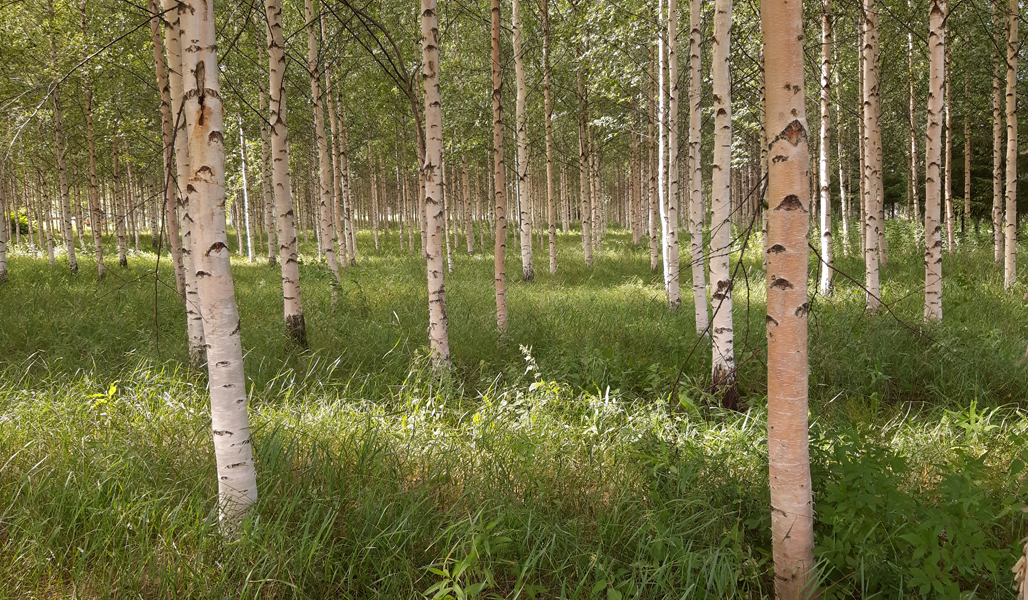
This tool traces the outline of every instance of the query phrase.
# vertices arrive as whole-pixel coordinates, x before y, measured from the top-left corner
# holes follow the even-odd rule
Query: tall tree
[[[293,210],[290,179],[288,131],[286,120],[285,72],[286,68],[284,35],[282,29],[282,9],[281,0],[265,0],[269,62],[269,97],[272,174],[276,212],[276,234],[278,241],[284,304],[284,317],[287,331],[294,342],[301,347],[307,346],[305,321],[301,301],[295,214]]]
[[[709,315],[707,305],[706,265],[704,253],[703,229],[706,217],[703,195],[701,151],[702,131],[701,111],[702,57],[702,0],[690,0],[690,72],[688,104],[689,108],[688,199],[688,210],[693,293],[695,310],[695,327],[698,334],[705,335],[709,326]]]
[[[735,409],[738,397],[734,351],[734,339],[732,289],[732,278],[730,270],[731,238],[731,184],[732,104],[729,62],[730,36],[732,21],[732,0],[716,0],[712,44],[712,76],[714,123],[714,151],[712,167],[712,193],[711,250],[710,254],[712,323],[712,386],[721,396],[724,408]]]
[[[931,321],[942,321],[942,235],[940,218],[942,131],[945,55],[945,19],[947,8],[945,0],[931,0],[929,7],[929,86],[925,153],[926,157],[925,224],[925,259],[926,271],[924,319]]]
[[[831,216],[830,173],[829,151],[830,147],[830,90],[832,38],[831,0],[822,0],[822,13],[820,89],[820,119],[819,158],[821,259],[824,264],[819,267],[821,273],[820,282],[820,292],[825,295],[832,292],[834,276],[833,244]]]
[[[196,276],[194,248],[192,230],[195,221],[186,188],[190,175],[189,141],[187,137],[184,103],[185,94],[184,87],[182,49],[182,12],[185,6],[178,0],[163,0],[164,15],[169,19],[165,28],[165,46],[167,54],[169,86],[173,122],[175,126],[173,137],[175,146],[176,176],[174,191],[176,195],[176,209],[179,220],[179,230],[182,236],[182,254],[187,324],[187,343],[190,366],[194,369],[201,369],[206,359],[204,332]]]
[[[178,216],[176,209],[177,201],[174,160],[174,129],[171,111],[171,92],[167,69],[165,67],[164,46],[160,33],[160,12],[157,0],[149,0],[148,6],[150,14],[151,40],[154,53],[156,80],[161,101],[160,109],[161,115],[161,138],[163,149],[162,157],[163,193],[163,207],[165,224],[170,242],[170,249],[176,277],[176,284],[179,295],[185,300],[186,294]]]
[[[863,99],[863,175],[864,231],[865,285],[867,292],[866,304],[868,309],[874,311],[880,307],[879,250],[879,232],[881,225],[879,221],[877,208],[881,194],[881,173],[878,167],[877,131],[879,114],[879,86],[877,66],[878,58],[878,11],[875,0],[864,0],[863,39]]]
[[[521,18],[520,12],[521,8],[519,0],[512,0],[512,42],[514,55],[516,91],[517,185],[520,220],[521,257],[524,281],[534,280],[534,271],[532,259],[532,229],[531,200],[530,159],[528,153],[529,144],[527,126],[527,92]]]
[[[555,274],[557,270],[555,195],[553,177],[553,146],[550,68],[550,53],[549,49],[550,39],[548,0],[541,0],[542,25],[543,29],[543,76],[546,161],[547,216],[549,239],[549,269],[551,274]]]
[[[764,42],[766,113],[770,154],[768,167],[769,239],[767,274],[768,405],[767,420],[771,518],[775,596],[781,600],[806,600],[817,597],[817,579],[814,555],[813,508],[808,440],[808,387],[807,278],[810,205],[809,156],[809,130],[805,113],[802,4],[785,0],[761,0],[761,19]]]
[[[89,158],[89,190],[90,224],[94,244],[98,278],[103,278],[105,274],[105,266],[103,260],[102,229],[102,217],[99,194],[99,185],[97,169],[95,139],[93,123],[91,78],[86,71],[83,78],[83,90],[85,109],[86,130]],[[87,5],[85,0],[81,0],[80,7],[82,36],[86,39],[88,30]],[[84,49],[83,61],[88,60],[88,55]]]
[[[666,233],[664,241],[664,252],[666,268],[668,300],[671,310],[677,310],[681,304],[680,289],[678,227],[679,219],[678,202],[680,185],[679,178],[678,106],[679,102],[677,39],[677,0],[668,0],[667,24],[668,72],[668,114],[667,121],[668,167],[668,194],[665,212]]]
[[[191,41],[183,50],[183,73],[187,81],[184,108],[189,142],[190,176],[187,186],[191,201],[196,203],[195,232],[197,281],[207,347],[213,435],[219,487],[219,515],[224,530],[235,534],[248,508],[257,500],[256,474],[253,459],[247,408],[247,392],[240,336],[240,320],[234,293],[224,211],[225,195],[224,109],[221,99],[213,4],[202,0],[182,0],[182,26],[185,38]]]
[[[1001,80],[1001,57],[998,47],[993,53],[993,76],[992,80],[993,92],[992,117],[993,127],[993,194],[992,213],[994,244],[994,260],[1001,265],[1005,257],[1004,246],[1003,215],[1003,131],[1003,124]],[[994,33],[998,35],[999,23],[1003,22],[998,1],[992,4],[992,24]]]
[[[501,37],[501,23],[500,0],[491,0],[491,76],[493,119],[493,176],[495,200],[495,216],[494,276],[498,331],[504,336],[508,328],[505,263],[506,215],[507,210],[505,165],[503,149],[503,139],[504,129],[502,113],[502,79],[500,41]],[[579,87],[581,91],[581,78]]]
[[[1004,286],[1008,289],[1016,283],[1017,186],[1018,132],[1018,120],[1016,110],[1016,96],[1019,42],[1018,38],[1019,0],[1009,0],[1007,12],[1007,52],[1006,61],[1007,65],[1006,88],[1006,186],[1005,190],[1006,204]]]
[[[320,244],[333,277],[338,281],[340,277],[335,245],[336,241],[334,211],[332,162],[326,135],[324,106],[325,98],[322,94],[321,81],[322,62],[319,58],[317,33],[320,28],[320,19],[316,18],[314,0],[305,0],[304,11],[307,27],[308,69],[312,94],[312,102],[319,163],[319,194],[318,209],[319,219],[318,228]]]
[[[422,170],[424,174],[426,216],[428,225],[427,268],[429,304],[429,339],[433,362],[437,368],[449,367],[450,362],[442,251],[442,238],[445,215],[442,197],[442,179],[443,175],[442,156],[443,145],[442,134],[442,117],[439,78],[439,52],[437,7],[436,0],[421,0],[421,31],[423,52],[422,71],[424,86],[424,102],[426,137],[426,153]]]

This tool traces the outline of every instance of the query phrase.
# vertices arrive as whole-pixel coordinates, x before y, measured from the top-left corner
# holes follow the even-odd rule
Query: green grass
[[[745,413],[727,414],[711,406],[709,345],[696,339],[690,293],[678,313],[669,312],[646,248],[633,248],[628,233],[613,230],[587,270],[576,237],[559,235],[560,271],[547,274],[545,249],[536,246],[536,282],[524,284],[514,243],[508,245],[510,332],[504,340],[496,335],[491,255],[455,253],[455,272],[446,279],[453,375],[440,381],[427,368],[427,297],[423,262],[398,248],[394,231],[374,254],[369,232],[360,232],[360,263],[346,273],[333,303],[328,272],[310,246],[303,247],[301,279],[311,351],[291,347],[284,332],[278,268],[234,260],[261,498],[247,537],[229,544],[218,536],[205,378],[185,367],[184,311],[177,301],[166,255],[155,283],[153,253],[131,254],[128,270],[109,263],[109,278],[99,283],[84,254],[78,277],[18,248],[10,256],[10,278],[0,296],[0,597],[163,598],[416,598],[481,587],[481,598],[770,598],[771,588],[765,424],[764,301],[759,239],[751,241],[736,288],[736,349]],[[892,311],[868,315],[859,288],[840,277],[832,297],[813,297],[810,325],[812,447],[819,556],[826,598],[902,598],[1007,597],[1019,540],[1028,532],[1018,507],[1028,498],[1015,464],[1028,456],[1025,367],[1028,326],[1023,319],[1022,284],[1007,294],[985,237],[965,241],[955,256],[945,258],[944,324],[929,328],[921,324],[923,263],[903,222],[890,224],[884,296]],[[862,281],[863,262],[853,256],[838,260],[839,269]],[[684,374],[677,398],[667,399],[680,368]]]

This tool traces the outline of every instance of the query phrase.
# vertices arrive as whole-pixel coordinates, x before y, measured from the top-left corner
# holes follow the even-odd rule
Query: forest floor
[[[111,262],[101,283],[83,253],[79,276],[68,275],[63,255],[53,269],[42,255],[15,248],[10,255],[10,280],[0,294],[0,599],[29,598],[626,598],[771,598],[764,303],[760,240],[750,239],[735,280],[735,341],[743,408],[737,413],[722,411],[709,393],[710,345],[695,334],[692,296],[683,280],[683,305],[676,314],[667,310],[660,275],[649,270],[649,251],[623,231],[610,232],[592,270],[585,267],[577,236],[560,234],[558,274],[547,273],[547,250],[536,242],[536,281],[524,284],[516,243],[508,243],[509,335],[496,335],[492,255],[454,248],[454,273],[446,278],[453,374],[441,380],[427,367],[427,297],[423,262],[397,245],[397,232],[382,235],[380,254],[365,231],[359,236],[359,260],[334,291],[312,241],[303,245],[301,277],[310,351],[291,347],[284,332],[278,267],[235,257],[233,268],[242,321],[260,499],[246,536],[228,544],[219,536],[205,376],[186,367],[184,307],[177,301],[167,256],[131,252],[127,270]],[[822,598],[1007,598],[1027,523],[1020,508],[1028,499],[1023,476],[1028,458],[1028,336],[1023,283],[1005,293],[987,234],[962,240],[955,255],[944,255],[944,323],[923,325],[923,257],[907,224],[890,222],[888,264],[881,270],[886,311],[868,314],[860,287],[840,274],[833,295],[810,294],[811,449]],[[862,282],[863,262],[852,250],[836,267]]]

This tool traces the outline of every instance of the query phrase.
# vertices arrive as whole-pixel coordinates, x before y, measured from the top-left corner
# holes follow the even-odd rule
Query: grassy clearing
[[[666,402],[671,384],[696,342],[689,297],[679,314],[669,314],[645,248],[634,249],[625,232],[612,232],[593,270],[586,270],[575,237],[560,236],[561,270],[555,277],[538,268],[534,284],[510,280],[511,331],[506,341],[495,336],[491,256],[456,255],[455,273],[447,281],[454,377],[438,382],[425,369],[427,315],[423,263],[386,241],[383,254],[368,256],[348,272],[332,305],[327,272],[309,246],[303,258],[304,299],[312,351],[290,349],[282,329],[277,268],[239,261],[234,271],[243,321],[261,498],[250,536],[228,545],[217,537],[213,468],[203,376],[184,369],[184,312],[169,289],[153,280],[154,254],[140,254],[100,284],[85,264],[78,278],[48,267],[45,259],[14,252],[10,281],[0,292],[6,316],[0,323],[0,597],[415,598],[469,590],[500,598],[770,598],[763,347],[763,299],[759,244],[743,258],[751,287],[737,285],[736,338],[746,413],[729,415],[708,407],[709,347],[701,343],[685,369],[680,396]],[[814,297],[811,324],[812,445],[818,541],[826,598],[1005,597],[1025,524],[1018,509],[1026,498],[1016,461],[1028,458],[1025,367],[1019,363],[1028,342],[1021,293],[1005,294],[986,239],[966,241],[968,252],[946,259],[945,324],[928,330],[920,326],[922,265],[901,223],[891,229],[885,296],[895,314],[865,315],[860,291],[842,278],[832,298]],[[862,262],[840,259],[839,268],[861,280]],[[163,257],[160,278],[172,281]],[[516,254],[507,273],[521,272]]]

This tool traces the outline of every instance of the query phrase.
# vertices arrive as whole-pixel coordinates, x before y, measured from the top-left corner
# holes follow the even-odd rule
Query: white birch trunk
[[[929,85],[925,156],[926,160],[925,221],[925,257],[926,273],[924,317],[927,321],[942,321],[942,246],[940,216],[941,198],[942,119],[943,115],[945,34],[944,21],[947,11],[945,0],[931,0],[929,7]]]
[[[225,163],[223,121],[224,108],[221,101],[213,5],[199,0],[185,0],[182,22],[185,39],[191,40],[183,52],[183,76],[188,81],[184,108],[189,142],[190,170],[187,192],[196,204],[195,216],[196,272],[207,347],[213,435],[219,487],[219,514],[223,531],[235,535],[248,509],[257,499],[256,476],[253,460],[247,409],[247,394],[240,335],[240,320],[234,293],[224,211]]]
[[[732,21],[732,0],[717,0],[715,4],[714,33],[712,40],[712,73],[714,124],[714,148],[712,182],[712,211],[710,267],[711,272],[712,338],[712,383],[725,408],[735,410],[738,396],[735,373],[732,280],[730,269],[731,237],[731,169],[732,123],[731,88],[729,67],[730,32]]]
[[[689,106],[689,152],[688,156],[689,178],[688,213],[689,217],[690,251],[692,271],[692,286],[695,308],[695,327],[698,335],[709,335],[709,316],[707,304],[706,263],[704,252],[703,228],[706,221],[702,183],[701,144],[702,134],[701,99],[702,72],[701,68],[702,44],[702,0],[690,0],[690,61]]]
[[[288,134],[286,121],[285,72],[286,67],[282,26],[282,0],[264,0],[268,27],[267,36],[269,59],[269,98],[273,184],[275,200],[276,224],[276,234],[279,246],[279,258],[283,288],[284,316],[287,331],[294,343],[303,348],[307,347],[307,338],[301,298],[298,262],[296,221],[291,192]]]

